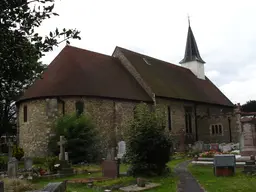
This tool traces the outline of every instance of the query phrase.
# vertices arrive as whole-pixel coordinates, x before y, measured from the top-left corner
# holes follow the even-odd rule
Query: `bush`
[[[66,151],[69,152],[69,159],[74,163],[84,162],[85,161],[90,162],[94,162],[98,160],[100,155],[99,149],[100,149],[99,145],[98,134],[95,128],[95,126],[92,122],[90,117],[84,114],[78,116],[76,114],[68,115],[58,118],[54,126],[55,135],[50,139],[49,146],[49,150],[57,157],[59,153],[59,147],[57,144],[60,138],[60,134],[66,138],[67,142],[65,146]]]
[[[16,145],[14,145],[13,148],[13,157],[14,157],[18,160],[20,161],[21,159],[24,155],[24,150]]]
[[[133,175],[160,175],[166,172],[166,164],[169,160],[170,156],[171,140],[169,136],[164,131],[165,127],[165,123],[164,119],[156,109],[151,112],[147,104],[141,104],[136,107],[135,112],[135,117],[130,126],[127,136],[127,147],[126,158],[131,165],[129,172]]]
[[[57,165],[59,160],[58,157],[47,157],[45,160],[44,166],[45,164],[45,166],[48,170],[49,171],[52,173],[57,173],[58,167],[55,167],[56,163]]]

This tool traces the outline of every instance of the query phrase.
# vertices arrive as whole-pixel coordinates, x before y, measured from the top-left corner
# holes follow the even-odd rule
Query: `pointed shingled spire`
[[[180,64],[192,61],[198,61],[202,63],[205,63],[202,59],[199,52],[196,41],[191,28],[190,25],[190,19],[189,21],[189,25],[187,37],[186,48],[184,57],[180,62]]]

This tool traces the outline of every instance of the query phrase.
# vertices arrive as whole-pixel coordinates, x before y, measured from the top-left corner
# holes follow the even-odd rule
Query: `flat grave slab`
[[[101,181],[111,180],[111,178],[101,177],[97,177],[99,178],[77,178],[66,181],[69,183],[77,183],[86,184],[94,182]]]
[[[138,187],[136,183],[136,185],[132,185],[120,188],[121,191],[129,192],[133,192],[142,191],[150,189],[155,188],[161,185],[162,184],[152,183],[146,183],[145,187]]]

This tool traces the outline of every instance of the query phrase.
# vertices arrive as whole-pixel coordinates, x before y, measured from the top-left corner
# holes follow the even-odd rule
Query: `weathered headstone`
[[[225,144],[227,145],[223,145],[222,148],[222,152],[227,153],[225,152],[230,152],[232,149],[231,144]]]
[[[0,181],[0,192],[4,192],[4,182],[2,181]]]
[[[64,146],[66,143],[67,142],[64,136],[60,136],[60,142],[59,140],[58,144],[60,147],[60,153],[59,157],[60,159],[58,160],[63,160],[64,162],[65,158],[65,150]]]
[[[209,151],[211,147],[210,144],[204,144],[203,147],[204,152],[205,151]]]
[[[15,178],[17,177],[18,167],[18,160],[14,157],[12,157],[8,162],[8,171],[7,169],[8,177],[11,178]]]
[[[29,157],[25,157],[24,160],[24,168],[27,170],[31,170],[32,168],[33,163],[33,159]]]
[[[69,159],[68,152],[65,152],[65,161],[68,161]]]
[[[197,151],[202,152],[204,148],[204,142],[202,141],[199,141],[195,142],[195,143],[193,147],[193,150]]]
[[[210,149],[214,151],[219,151],[219,144],[217,143],[211,143],[210,145]]]
[[[43,189],[35,191],[33,192],[65,192],[67,191],[66,182],[65,180],[64,182],[48,183],[48,185],[43,188]],[[34,191],[29,191],[32,192]]]
[[[185,140],[186,136],[185,135],[185,129],[182,129],[180,132],[180,138],[179,147],[178,151],[180,152],[184,152],[185,150]]]
[[[12,150],[13,144],[13,143],[9,138],[7,143],[8,149],[8,159],[10,160],[12,157],[12,152],[13,148]]]
[[[102,165],[102,171],[103,177],[111,178],[115,178],[119,177],[119,160],[115,160],[114,153],[114,148],[110,148],[112,149],[108,150],[107,156],[106,160],[103,160]]]
[[[118,152],[117,157],[121,159],[126,152],[126,145],[125,141],[120,141],[118,144]]]
[[[255,126],[255,122],[253,121],[247,121],[249,122],[244,122],[242,123],[243,131],[242,136],[243,134],[243,146],[241,148],[241,155],[245,156],[256,155],[256,137]]]

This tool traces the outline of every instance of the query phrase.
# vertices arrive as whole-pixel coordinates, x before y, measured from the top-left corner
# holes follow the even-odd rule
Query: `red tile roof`
[[[131,63],[144,80],[151,88],[156,95],[156,96],[163,97],[201,102],[220,105],[227,106],[234,106],[232,102],[207,78],[207,76],[205,80],[198,79],[189,69],[159,60],[151,57],[128,50],[123,48],[117,47],[126,57]]]
[[[42,79],[38,79],[31,87],[27,89],[19,101],[26,99],[30,99],[43,97],[62,96],[95,96],[125,99],[144,101],[152,101],[147,94],[140,86],[137,82],[122,65],[119,60],[113,57],[89,51],[70,46],[66,46],[52,62],[42,76]]]

